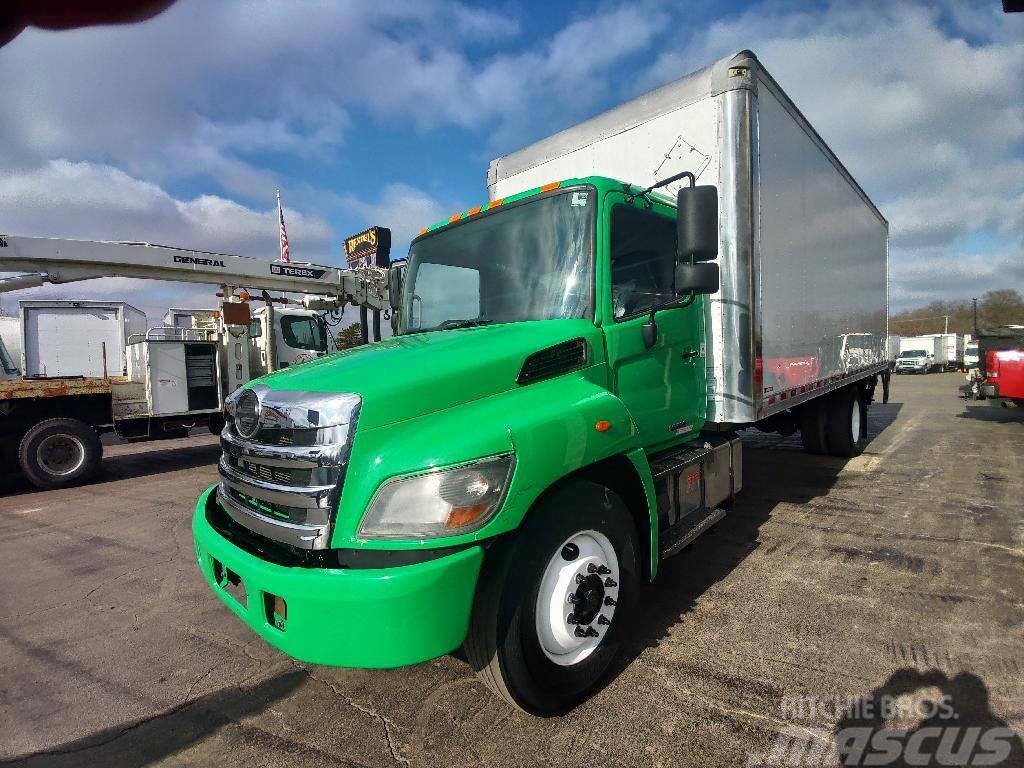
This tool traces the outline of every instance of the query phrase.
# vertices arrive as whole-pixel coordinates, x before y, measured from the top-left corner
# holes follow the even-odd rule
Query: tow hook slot
[[[247,595],[244,583],[239,575],[226,567],[214,558],[213,561],[213,574],[218,587],[222,590],[243,608],[247,608]]]

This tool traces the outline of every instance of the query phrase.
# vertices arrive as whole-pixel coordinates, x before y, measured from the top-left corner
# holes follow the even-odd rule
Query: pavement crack
[[[380,722],[392,758],[395,762],[407,766],[411,765],[411,760],[403,756],[392,735],[392,729],[397,727],[393,721],[371,708],[359,703],[346,694],[330,681],[316,676],[309,669],[296,665],[300,670],[312,680],[323,685],[333,692],[337,697],[356,710]]]

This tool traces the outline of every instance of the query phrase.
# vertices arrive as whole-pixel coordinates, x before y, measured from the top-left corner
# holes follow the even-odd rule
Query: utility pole
[[[949,315],[944,315],[944,334],[948,334],[948,329]]]
[[[973,308],[973,319],[974,335],[976,339],[978,335],[978,329],[977,308],[978,298],[972,298]]]

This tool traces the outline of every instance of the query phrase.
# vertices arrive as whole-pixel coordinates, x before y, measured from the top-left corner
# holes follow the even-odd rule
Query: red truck
[[[991,329],[984,329],[978,332],[979,358],[979,368],[971,370],[967,385],[962,388],[965,396],[1000,404],[1006,407],[1010,405],[1024,406],[1024,325],[1010,325]]]

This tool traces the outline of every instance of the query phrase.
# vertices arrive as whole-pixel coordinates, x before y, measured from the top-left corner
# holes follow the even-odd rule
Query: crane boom
[[[36,274],[14,279],[5,285],[0,284],[0,292],[48,282],[56,284],[113,276],[242,287],[329,297],[342,304],[351,303],[375,309],[386,309],[388,305],[386,270],[372,267],[349,269],[297,262],[266,261],[254,258],[140,242],[118,241],[94,241],[0,235],[0,271]]]

